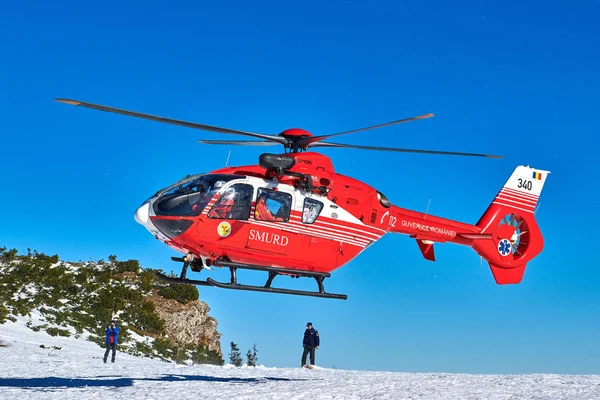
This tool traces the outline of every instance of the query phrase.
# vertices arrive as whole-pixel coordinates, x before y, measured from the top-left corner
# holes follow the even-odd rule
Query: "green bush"
[[[70,337],[70,333],[69,331],[65,329],[55,328],[51,327],[53,328],[47,328],[46,331],[49,335],[54,336]]]
[[[199,296],[198,290],[195,286],[188,284],[170,284],[162,289],[161,287],[159,294],[166,299],[170,299],[175,300],[182,304],[187,304],[188,302],[198,300]]]
[[[0,307],[0,324],[2,324],[6,322],[6,320],[10,313],[7,307],[3,305],[1,306]]]
[[[34,332],[38,332],[42,329],[46,329],[48,325],[47,324],[43,324],[43,325],[32,326],[31,328]]]
[[[224,361],[218,353],[214,351],[210,350],[205,346],[197,345],[195,349],[192,351],[192,355],[191,359],[194,364],[202,364],[223,365]]]
[[[144,293],[147,293],[151,291],[153,287],[153,282],[155,274],[151,271],[149,270],[145,270],[140,272],[139,277],[140,290]]]
[[[8,251],[6,251],[6,247],[0,247],[0,251],[2,259],[5,261],[11,261],[15,259],[18,252],[18,250],[16,249],[12,249]]]
[[[131,322],[131,324],[137,328],[152,334],[164,334],[164,323],[158,316],[155,311],[155,307],[153,303],[143,299],[142,301],[129,308],[126,314],[126,318]]]
[[[155,351],[160,355],[166,358],[174,358],[177,348],[171,344],[171,342],[165,339],[159,337],[155,339],[152,346]]]
[[[138,260],[129,260],[127,261],[115,261],[114,263],[116,270],[117,273],[130,272],[138,273],[141,268]]]
[[[178,364],[183,364],[184,362],[185,361],[189,359],[189,357],[185,349],[183,348],[178,348],[174,357],[173,356],[174,361]]]
[[[136,342],[135,347],[135,351],[139,353],[140,354],[147,356],[151,356],[153,354],[152,350],[152,346],[146,341],[144,342]]]

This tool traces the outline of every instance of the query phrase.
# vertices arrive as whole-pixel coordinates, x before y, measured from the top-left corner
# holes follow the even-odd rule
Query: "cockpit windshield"
[[[159,194],[159,198],[154,202],[154,211],[157,216],[192,216],[199,215],[209,202],[212,197],[228,182],[232,180],[244,178],[244,176],[238,175],[206,174],[208,175],[199,175],[179,181],[178,183],[163,191]]]

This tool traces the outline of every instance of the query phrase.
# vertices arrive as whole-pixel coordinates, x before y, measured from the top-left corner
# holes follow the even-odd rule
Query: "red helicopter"
[[[218,133],[242,135],[258,139],[253,141],[199,140],[205,144],[260,146],[284,145],[284,154],[260,154],[258,165],[222,168],[205,174],[190,175],[157,192],[143,203],[135,213],[135,219],[158,239],[185,256],[171,258],[184,264],[179,278],[158,274],[162,279],[175,283],[182,283],[230,289],[345,299],[346,295],[325,292],[323,282],[331,272],[352,260],[387,233],[402,233],[414,239],[426,260],[435,261],[434,243],[451,242],[470,246],[488,263],[497,284],[515,284],[521,281],[527,263],[540,253],[543,247],[543,238],[533,215],[549,171],[518,166],[477,223],[473,225],[396,207],[379,191],[362,182],[335,172],[331,159],[322,154],[307,151],[312,148],[324,147],[498,158],[494,155],[349,145],[323,141],[334,137],[432,117],[428,114],[338,133],[316,136],[303,129],[288,129],[277,135],[248,132],[172,119],[68,99],[55,99],[62,103]],[[318,285],[318,292],[272,287],[273,279],[279,275],[314,278]],[[221,282],[213,279],[193,280],[185,278],[188,268],[198,273],[213,266],[230,268],[230,282]],[[266,271],[269,276],[264,286],[239,284],[236,273],[238,269]]]

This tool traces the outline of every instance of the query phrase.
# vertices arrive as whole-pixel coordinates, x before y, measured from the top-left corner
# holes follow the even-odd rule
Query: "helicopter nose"
[[[144,204],[137,209],[134,215],[134,219],[140,224],[145,226],[148,223],[149,219],[149,210],[150,204],[149,202],[145,202]]]

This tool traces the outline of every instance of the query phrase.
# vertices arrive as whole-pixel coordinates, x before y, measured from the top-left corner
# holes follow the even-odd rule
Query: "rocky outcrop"
[[[206,303],[198,301],[198,292],[195,286],[167,284],[157,279],[155,270],[141,268],[137,260],[120,261],[112,254],[107,261],[79,263],[62,262],[57,255],[49,256],[35,251],[19,256],[17,250],[8,250],[0,246],[0,281],[2,281],[0,293],[0,324],[36,312],[42,325],[28,326],[35,331],[44,330],[51,335],[71,336],[74,332],[76,338],[89,331],[88,339],[105,347],[105,330],[98,322],[104,323],[111,319],[116,319],[120,327],[119,350],[137,356],[158,357],[167,361],[221,365],[224,361],[220,344],[221,335],[217,331],[217,321],[208,315],[210,310]],[[151,338],[164,340],[146,340]]]
[[[175,300],[166,299],[155,293],[148,299],[155,304],[156,313],[165,323],[166,337],[179,346],[185,346],[189,344],[200,344],[217,353],[222,356],[221,344],[220,343],[221,334],[217,332],[217,320],[208,315],[210,308],[206,303],[199,300],[191,301],[186,304],[182,304]]]

